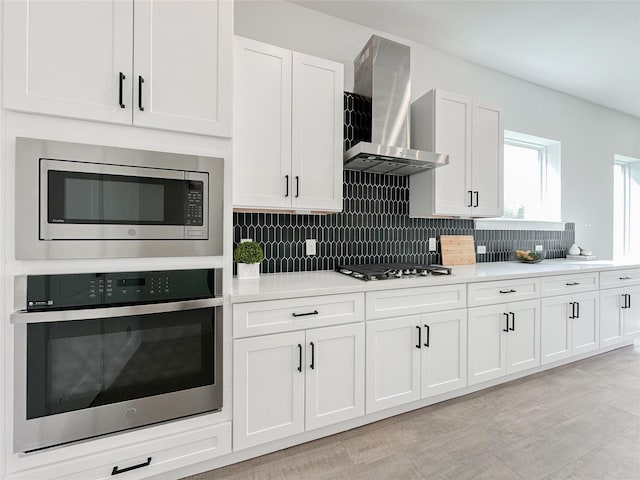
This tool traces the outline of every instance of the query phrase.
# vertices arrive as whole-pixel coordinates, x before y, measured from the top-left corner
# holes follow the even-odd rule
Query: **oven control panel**
[[[192,269],[184,270],[103,273],[46,275],[31,275],[27,277],[27,311],[101,307],[198,299],[215,297],[217,274],[215,269]]]

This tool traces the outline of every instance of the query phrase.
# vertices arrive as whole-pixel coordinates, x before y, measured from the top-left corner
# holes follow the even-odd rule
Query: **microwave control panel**
[[[203,226],[203,181],[189,181],[186,188],[185,211],[185,226]]]
[[[27,311],[55,310],[129,305],[209,298],[215,297],[215,269],[192,269],[185,270],[129,272],[49,275],[31,275],[27,277]]]

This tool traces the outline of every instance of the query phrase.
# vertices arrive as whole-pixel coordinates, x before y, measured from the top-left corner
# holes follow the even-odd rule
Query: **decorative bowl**
[[[538,263],[542,261],[545,257],[545,250],[518,249],[514,249],[514,255],[515,259],[522,263]]]

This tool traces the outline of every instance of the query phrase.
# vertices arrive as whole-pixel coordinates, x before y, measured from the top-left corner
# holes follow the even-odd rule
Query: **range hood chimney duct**
[[[449,156],[410,148],[410,105],[411,101],[410,82],[410,47],[378,36],[373,35],[357,57],[354,63],[355,80],[354,85],[354,93],[372,98],[372,111],[371,142],[360,142],[344,153],[344,168],[350,170],[360,170],[397,175],[408,175],[449,164]]]

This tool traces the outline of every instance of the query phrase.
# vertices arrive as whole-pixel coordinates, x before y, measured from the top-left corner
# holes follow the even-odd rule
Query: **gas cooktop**
[[[341,273],[347,275],[367,281],[372,280],[382,280],[400,278],[409,278],[422,277],[432,275],[451,275],[451,268],[440,265],[428,265],[412,263],[387,263],[383,264],[344,265],[339,265],[336,270]]]

